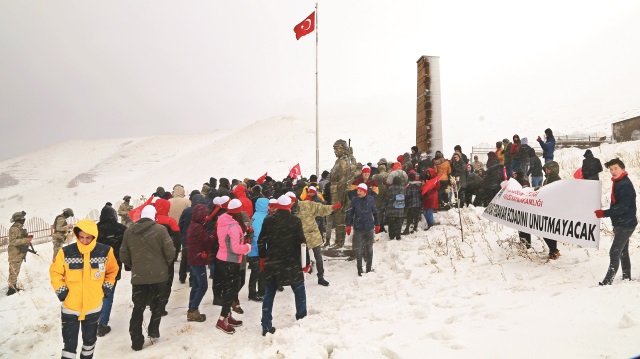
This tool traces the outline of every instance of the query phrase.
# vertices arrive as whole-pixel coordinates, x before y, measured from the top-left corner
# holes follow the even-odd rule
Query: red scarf
[[[626,176],[629,174],[625,171],[623,171],[621,175],[616,179],[617,178],[612,178],[612,184],[611,199],[611,203],[615,205],[616,201],[614,194],[615,183],[621,180]]]

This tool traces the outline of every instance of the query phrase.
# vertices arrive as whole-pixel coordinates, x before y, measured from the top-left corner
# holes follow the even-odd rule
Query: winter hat
[[[527,137],[523,137],[521,140],[521,142],[523,145],[528,144],[528,139]]]
[[[370,167],[372,168],[376,168],[377,169],[379,167],[377,163],[372,163]]]
[[[217,206],[221,204],[220,202],[221,198],[221,197],[218,196],[214,198],[213,201],[213,205]]]
[[[402,168],[400,163],[398,162],[394,163],[394,164],[392,168],[392,170],[398,170]]]
[[[290,197],[286,194],[279,197],[275,206],[276,209],[286,210],[290,210],[290,205],[291,207],[292,203],[291,197]]]
[[[291,201],[294,202],[297,200],[296,195],[292,192],[290,191],[285,194],[285,195],[289,197],[290,199],[291,197]]]
[[[220,196],[219,205],[223,208],[227,208],[229,204],[230,200],[230,197],[226,196],[222,196],[221,198]]]
[[[592,151],[589,149],[587,149],[584,154],[583,157],[587,158],[592,157],[593,157]]]
[[[317,189],[313,186],[311,186],[307,189],[307,193],[311,194],[310,193],[316,194],[317,193]]]
[[[401,155],[400,154],[397,158],[397,161],[401,163],[404,163],[404,157]]]
[[[509,143],[509,140],[506,138],[505,138],[502,140],[503,144]]]
[[[363,173],[368,172],[366,173],[371,173],[371,169],[370,167],[365,165],[364,167],[363,165],[362,172]]]
[[[378,162],[378,165],[385,164],[387,164],[388,163],[386,159],[385,158],[381,158]]]
[[[366,184],[362,183],[361,183],[357,186],[357,190],[364,191],[366,193],[368,193],[368,186]]]
[[[150,219],[155,220],[156,214],[156,209],[155,207],[151,205],[148,205],[144,207],[141,213],[141,218],[146,218]]]
[[[230,201],[228,205],[228,213],[233,214],[240,213],[242,210],[242,203],[241,201],[237,199],[234,199]]]
[[[278,202],[278,200],[274,198],[271,198],[269,201],[269,205],[277,204]]]

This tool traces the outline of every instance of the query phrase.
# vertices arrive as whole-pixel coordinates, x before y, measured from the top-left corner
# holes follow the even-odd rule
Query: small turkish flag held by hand
[[[289,177],[296,179],[300,176],[301,176],[301,171],[299,163],[298,163],[290,170]]]
[[[294,31],[296,35],[296,38],[298,41],[301,37],[306,35],[314,31],[315,27],[315,10],[314,12],[310,14],[307,18],[300,23],[298,24],[294,27]]]

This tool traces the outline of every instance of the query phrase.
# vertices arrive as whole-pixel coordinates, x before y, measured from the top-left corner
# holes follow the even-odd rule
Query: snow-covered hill
[[[607,268],[612,235],[610,220],[603,220],[600,250],[595,250],[560,244],[561,259],[547,263],[543,240],[533,239],[534,252],[522,253],[512,246],[516,231],[479,218],[482,208],[468,208],[460,213],[466,238],[462,241],[457,210],[436,213],[439,226],[404,237],[402,241],[388,241],[386,234],[379,234],[374,245],[374,273],[357,278],[355,263],[329,259],[325,265],[329,288],[317,286],[314,275],[307,276],[308,318],[295,321],[293,295],[289,289],[277,294],[274,311],[275,336],[261,337],[260,325],[261,304],[247,301],[247,287],[239,293],[246,314],[239,316],[246,323],[231,337],[213,328],[220,308],[212,305],[209,291],[200,310],[209,317],[205,323],[187,323],[186,316],[189,288],[175,281],[167,315],[161,320],[161,338],[152,344],[148,339],[143,352],[132,352],[127,326],[131,310],[130,272],[125,272],[116,290],[111,322],[112,332],[98,341],[95,358],[426,358],[626,358],[640,354],[637,339],[640,334],[640,276],[632,269],[633,282],[622,283],[619,274],[612,287],[597,287]],[[168,189],[180,182],[189,189],[199,188],[210,176],[234,178],[257,177],[267,171],[277,179],[286,175],[290,166],[300,162],[304,174],[314,172],[313,124],[289,117],[265,120],[235,132],[217,132],[191,136],[172,136],[69,142],[0,163],[0,173],[8,173],[21,183],[0,189],[0,218],[5,226],[12,212],[23,209],[31,215],[50,219],[64,207],[72,207],[80,217],[108,201],[117,202],[124,194],[149,195],[159,184]],[[5,298],[6,284],[0,284],[0,358],[57,357],[61,349],[59,304],[49,284],[50,242],[36,246],[40,256],[29,255],[18,280],[25,290]],[[365,137],[355,149],[357,159],[364,162],[396,157],[404,148],[401,134],[384,137]],[[625,163],[636,188],[640,182],[640,147],[638,141],[619,144],[605,144],[591,151],[603,161],[619,156]],[[583,150],[566,149],[555,152],[563,178],[570,177],[581,164]],[[334,138],[322,137],[321,169],[333,165],[332,145]],[[633,268],[640,268],[639,234],[632,236],[630,249]],[[609,174],[601,173],[603,206],[608,206],[611,184]],[[95,181],[68,188],[70,180],[85,172]],[[8,272],[6,252],[0,255],[0,277],[5,283]]]

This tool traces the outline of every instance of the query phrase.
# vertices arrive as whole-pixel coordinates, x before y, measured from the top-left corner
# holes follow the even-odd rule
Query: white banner
[[[531,188],[524,188],[514,179],[510,179],[507,185],[495,196],[482,215],[483,217],[521,231],[546,238],[587,247],[598,248],[600,235],[600,220],[595,216],[594,211],[601,208],[601,181],[569,179],[561,180],[545,186],[536,191]]]

